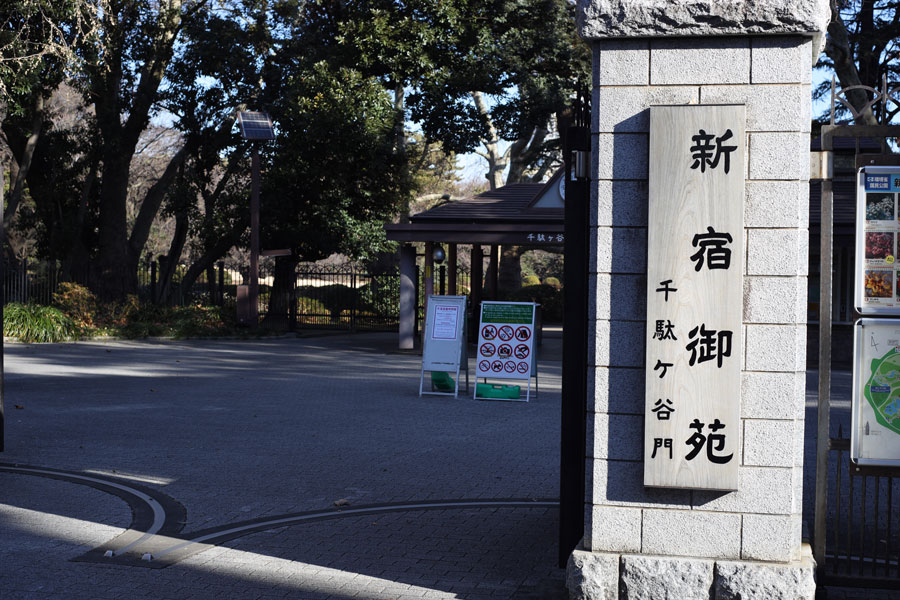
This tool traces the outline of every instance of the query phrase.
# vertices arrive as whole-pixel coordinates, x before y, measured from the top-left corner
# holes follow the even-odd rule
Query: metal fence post
[[[28,302],[29,298],[28,273],[28,259],[24,258],[22,262],[21,281],[21,301],[24,303]]]
[[[351,268],[351,306],[350,325],[351,331],[356,331],[357,301],[356,274],[355,268]]]
[[[155,304],[158,300],[157,295],[157,262],[151,259],[150,265],[151,275],[151,280],[150,284],[151,292],[151,303]]]
[[[419,335],[419,309],[420,305],[419,301],[420,285],[420,269],[417,263],[415,271],[414,316],[414,339],[417,339]]]
[[[224,261],[220,261],[218,264],[218,298],[217,298],[219,306],[224,306]]]
[[[289,319],[288,330],[292,332],[296,331],[297,325],[297,268],[295,264],[293,272],[293,279],[290,286],[289,313]]]

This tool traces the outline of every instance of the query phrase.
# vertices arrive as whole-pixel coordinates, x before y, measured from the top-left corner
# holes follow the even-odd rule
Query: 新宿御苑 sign
[[[645,486],[719,490],[738,489],[741,380],[741,331],[743,296],[742,269],[744,188],[745,109],[743,105],[694,105],[690,106],[653,106],[650,110],[650,131],[647,310],[645,399],[644,480]]]
[[[900,264],[897,260],[898,242],[900,235],[900,167],[880,166],[865,166],[860,169],[857,176],[855,303],[857,310],[863,314],[900,315]]]
[[[880,319],[859,319],[856,328],[852,403],[851,450],[851,459],[861,465],[900,466],[900,320]]]

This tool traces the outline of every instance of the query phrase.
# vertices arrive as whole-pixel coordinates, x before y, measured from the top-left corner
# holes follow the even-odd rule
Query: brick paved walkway
[[[261,341],[122,342],[45,345],[6,345],[7,452],[0,454],[0,463],[66,471],[58,474],[0,471],[0,598],[15,598],[533,598],[563,598],[563,571],[555,567],[558,510],[548,504],[430,509],[394,508],[393,503],[418,504],[439,500],[554,499],[558,494],[559,379],[558,338],[545,341],[550,360],[541,361],[541,394],[529,403],[477,402],[469,398],[417,397],[419,357],[394,353],[396,334],[364,334]],[[337,499],[345,501],[348,514],[211,540],[163,569],[161,560],[141,561],[141,554],[154,554],[200,532],[219,532],[235,525],[287,515],[333,513]],[[159,494],[162,534],[138,542],[119,556],[104,558],[140,536],[126,530],[136,520],[151,524],[153,501],[147,494]],[[372,505],[382,512],[354,516],[352,508]]]

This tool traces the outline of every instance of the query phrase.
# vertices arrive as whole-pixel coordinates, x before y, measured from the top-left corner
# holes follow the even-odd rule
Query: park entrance
[[[872,98],[869,107],[875,115],[887,113],[887,102],[896,102],[889,96],[886,80],[881,90],[859,85],[838,90],[832,85],[832,110],[830,123],[822,126],[822,153],[814,156],[813,165],[822,167],[810,177],[821,180],[820,277],[820,303],[818,309],[818,390],[814,549],[820,584],[900,589],[900,472],[896,466],[863,464],[870,461],[853,459],[851,427],[858,425],[859,433],[868,438],[869,426],[852,422],[844,409],[856,391],[877,395],[881,388],[873,383],[885,383],[893,373],[888,364],[890,357],[871,363],[854,358],[855,368],[864,376],[858,381],[856,376],[849,390],[832,391],[832,350],[850,340],[835,339],[832,325],[836,310],[833,298],[841,298],[841,287],[834,286],[835,258],[846,260],[846,243],[835,249],[835,214],[848,208],[835,205],[834,187],[841,184],[835,169],[834,150],[839,140],[851,141],[856,150],[853,163],[853,173],[900,165],[900,156],[892,152],[892,145],[900,133],[900,126],[879,124],[866,126],[834,124],[834,107],[842,104],[857,120],[860,116],[848,100],[848,94],[861,92]],[[896,248],[896,236],[890,225],[897,219],[895,204],[890,207],[891,224],[880,229],[873,224],[886,221],[879,212],[894,195],[889,184],[884,195],[866,193],[864,211],[857,210],[856,242],[848,251],[858,254],[849,264],[856,264],[855,278],[859,292],[854,313],[857,356],[869,356],[881,341],[883,354],[891,340],[879,338],[873,330],[863,339],[859,310],[873,312],[860,304],[887,304],[899,294],[892,266]],[[895,320],[878,319],[880,326],[894,322],[900,326],[896,311],[887,308],[875,308],[879,316],[893,316]],[[895,245],[882,258],[874,244],[889,237]],[[877,283],[891,278],[888,292],[882,294]],[[855,404],[850,401],[851,411],[856,411]]]

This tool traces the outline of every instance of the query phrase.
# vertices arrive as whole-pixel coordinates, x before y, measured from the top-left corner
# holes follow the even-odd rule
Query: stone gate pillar
[[[805,394],[811,67],[830,15],[826,0],[578,0],[579,30],[593,47],[592,198],[592,241],[589,327],[594,331],[589,349],[585,525],[583,544],[569,559],[568,584],[571,598],[784,599],[813,598],[813,561],[801,539],[802,483]],[[743,248],[734,253],[744,275],[740,354],[740,402],[737,491],[722,492],[643,486],[646,358],[649,106],[687,104],[745,105]]]

